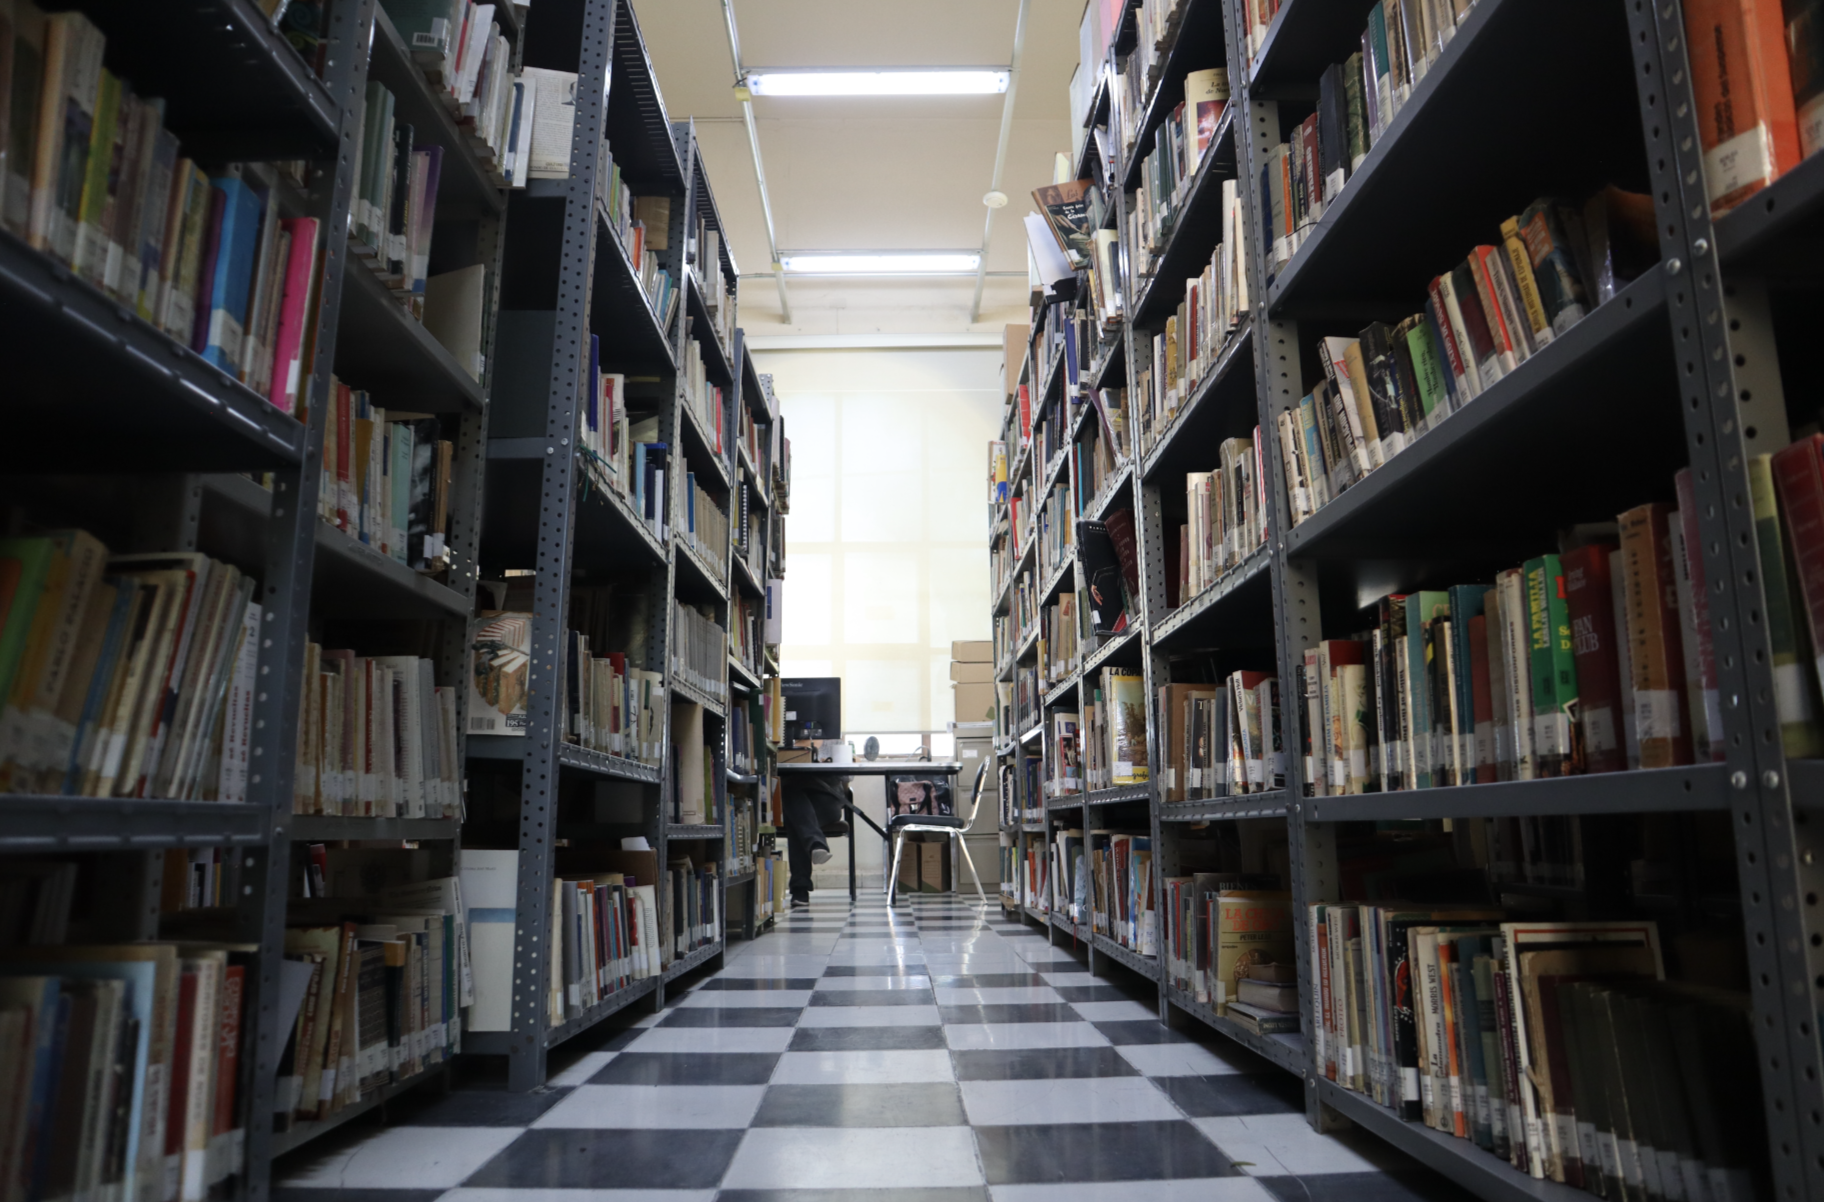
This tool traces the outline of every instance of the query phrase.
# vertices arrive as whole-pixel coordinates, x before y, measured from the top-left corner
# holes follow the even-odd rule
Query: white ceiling
[[[943,334],[998,330],[1004,322],[1026,320],[1024,214],[1032,210],[1030,190],[1050,182],[1054,154],[1070,149],[1068,86],[1077,61],[1081,0],[1032,0],[1002,190],[1012,199],[995,217],[988,269],[1019,274],[988,279],[980,320],[968,324],[974,278],[909,281],[788,280],[792,324],[783,324],[776,289],[767,274],[770,258],[751,152],[737,99],[721,0],[635,0],[636,11],[672,120],[693,119],[733,253],[742,273],[739,321],[753,334]],[[926,98],[758,98],[753,102],[780,250],[976,250],[980,244],[1004,98],[998,95]],[[1007,66],[1011,56],[1019,0],[733,0],[744,67]]]

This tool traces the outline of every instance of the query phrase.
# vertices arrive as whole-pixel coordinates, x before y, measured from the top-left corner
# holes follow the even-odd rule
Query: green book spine
[[[0,539],[0,588],[10,583],[10,597],[0,615],[0,700],[10,696],[14,677],[23,658],[26,643],[56,550],[56,540],[48,537]]]
[[[1448,413],[1448,389],[1440,355],[1433,340],[1429,322],[1421,318],[1414,321],[1406,327],[1407,344],[1411,355],[1419,398],[1428,429],[1434,413],[1442,405]]]
[[[1557,705],[1551,715],[1563,764],[1561,774],[1581,773],[1583,769],[1580,726],[1575,720],[1579,691],[1570,621],[1562,567],[1558,555],[1547,555],[1548,574],[1546,593],[1552,674]]]
[[[1538,777],[1562,775],[1567,746],[1567,734],[1561,730],[1563,711],[1560,703],[1556,656],[1557,637],[1552,602],[1560,572],[1557,555],[1547,555],[1528,561],[1523,568],[1533,709],[1533,735]]]
[[[1388,42],[1384,3],[1376,3],[1368,14],[1367,29],[1370,48],[1373,58],[1372,66],[1377,92],[1378,135],[1390,125],[1394,114],[1394,86]]]
[[[1776,492],[1771,473],[1771,455],[1756,455],[1749,460],[1748,473],[1764,585],[1777,710],[1781,724],[1784,751],[1787,757],[1824,755],[1824,737],[1819,728],[1814,675],[1807,667],[1810,657],[1806,627],[1795,620],[1796,606],[1793,577],[1786,559]]]
[[[1359,51],[1350,56],[1345,64],[1344,83],[1346,105],[1347,149],[1350,159],[1352,174],[1364,159],[1370,144],[1368,136],[1362,83],[1364,72],[1362,57]]]

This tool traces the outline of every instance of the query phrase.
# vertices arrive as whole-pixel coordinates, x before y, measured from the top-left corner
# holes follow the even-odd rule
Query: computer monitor
[[[781,692],[784,710],[785,736],[788,743],[803,740],[829,740],[841,738],[841,677],[801,677],[781,679]]]

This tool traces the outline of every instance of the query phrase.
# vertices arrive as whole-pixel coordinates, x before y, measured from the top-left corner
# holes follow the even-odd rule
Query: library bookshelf
[[[1811,303],[1806,249],[1824,217],[1824,161],[1813,155],[1719,218],[1709,211],[1681,4],[1474,2],[1334,195],[1278,257],[1267,234],[1275,201],[1262,173],[1320,103],[1318,77],[1362,48],[1372,0],[1182,0],[1179,4],[1091,4],[1073,101],[1075,174],[1101,188],[1125,262],[1121,307],[1105,324],[1088,299],[1034,300],[1029,344],[1008,350],[1004,433],[1012,505],[991,501],[1000,721],[1004,879],[1045,857],[1059,830],[1115,829],[1150,839],[1158,881],[1205,867],[1187,860],[1211,833],[1241,847],[1241,871],[1272,870],[1292,897],[1302,1031],[1261,1037],[1171,984],[1158,959],[1072,922],[1023,878],[1002,890],[1004,908],[1086,948],[1091,970],[1133,973],[1156,984],[1162,1017],[1207,1026],[1302,1080],[1310,1121],[1321,1130],[1352,1121],[1485,1197],[1518,1200],[1582,1196],[1338,1084],[1316,1053],[1318,963],[1306,914],[1311,904],[1366,901],[1344,857],[1374,825],[1465,837],[1493,820],[1566,820],[1583,834],[1575,881],[1553,883],[1494,874],[1487,899],[1518,918],[1655,920],[1670,941],[1696,930],[1722,932],[1741,960],[1738,989],[1752,1020],[1767,1137],[1763,1170],[1774,1197],[1797,1199],[1824,1191],[1824,1106],[1817,1015],[1824,988],[1819,761],[1784,754],[1747,468],[1751,457],[1780,450],[1809,413],[1797,397],[1815,373],[1796,345]],[[1366,627],[1379,597],[1482,579],[1555,547],[1558,531],[1673,495],[1673,473],[1690,467],[1722,715],[1715,759],[1655,769],[1361,793],[1314,788],[1302,681],[1307,651]],[[1538,194],[1580,199],[1611,182],[1651,203],[1657,254],[1566,331],[1313,512],[1295,513],[1275,424],[1324,382],[1322,340],[1410,312],[1430,279]],[[1258,670],[1280,681],[1283,787],[1164,801],[1161,686]],[[1138,390],[1174,308],[1224,238],[1222,183],[1233,180],[1247,252],[1247,300],[1171,412],[1142,420]],[[1188,473],[1218,468],[1217,444],[1261,429],[1261,536],[1190,597],[1170,594]],[[1058,657],[1039,631],[1046,605],[1073,591],[1086,609],[1081,545],[1042,567],[1044,533],[1130,509],[1139,580],[1126,631]],[[1108,665],[1144,676],[1151,782],[1055,795],[1054,713],[1080,714]],[[1132,219],[1190,72],[1225,67],[1229,97],[1201,159],[1174,192],[1170,230],[1147,246]],[[1656,877],[1610,845],[1648,821],[1681,832],[1686,844]],[[1126,388],[1128,447],[1102,464],[1070,448],[1106,435],[1091,393]],[[1578,115],[1560,120],[1534,69],[1549,58],[1577,80]],[[1518,105],[1530,114],[1491,155],[1457,155]],[[1060,366],[1056,342],[1067,323],[1077,361]],[[1155,944],[1165,946],[1165,905],[1157,895]],[[1023,437],[1019,387],[1026,387],[1031,437]]]

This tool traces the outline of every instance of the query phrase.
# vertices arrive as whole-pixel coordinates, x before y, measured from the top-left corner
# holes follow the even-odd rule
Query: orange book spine
[[[1795,165],[1800,159],[1797,115],[1792,91],[1781,6],[1778,0],[1685,0],[1684,12],[1708,195],[1714,213],[1720,214],[1745,200]]]

